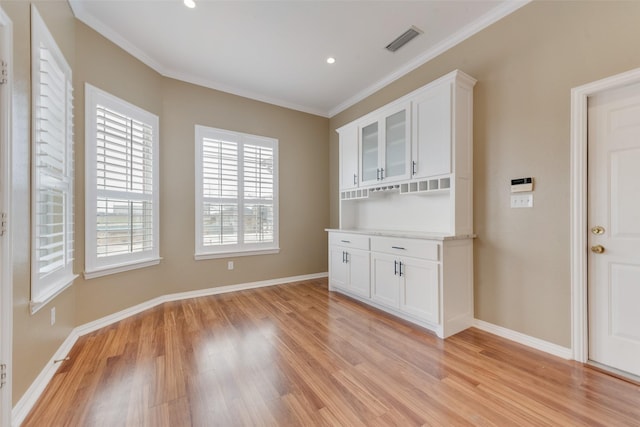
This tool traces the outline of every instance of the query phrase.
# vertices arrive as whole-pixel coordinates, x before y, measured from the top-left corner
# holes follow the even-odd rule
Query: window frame
[[[33,314],[70,286],[78,276],[73,273],[74,251],[74,146],[73,123],[73,86],[72,71],[36,7],[31,5],[31,42],[32,96],[31,175],[32,179],[31,194],[31,285],[30,310]],[[41,45],[47,49],[58,70],[64,77],[65,82],[63,92],[62,109],[64,116],[61,132],[64,146],[62,173],[57,174],[42,172],[38,165],[41,161],[39,145],[45,141],[39,136],[43,129],[39,124],[41,98],[45,97],[41,90]],[[37,215],[40,191],[52,189],[59,190],[63,199],[62,232],[63,259],[61,267],[41,276],[40,243],[40,220]]]
[[[159,264],[161,258],[159,252],[160,245],[159,238],[159,137],[159,120],[158,116],[117,97],[90,84],[85,82],[85,268],[84,275],[85,279],[89,279]],[[152,129],[152,194],[150,199],[152,204],[152,236],[153,242],[151,250],[121,254],[102,258],[98,257],[97,240],[97,203],[99,191],[97,187],[97,144],[96,140],[97,130],[97,108],[99,104],[120,114],[149,125]],[[137,194],[133,192],[121,191],[123,197],[126,193]],[[135,197],[128,200],[139,200]]]
[[[195,129],[195,251],[194,259],[198,260],[270,254],[280,253],[279,242],[279,143],[278,139],[215,128],[196,124]],[[238,197],[238,228],[237,233],[239,241],[244,238],[244,214],[240,214],[245,203],[245,197],[243,193],[244,185],[244,171],[240,171],[241,159],[245,145],[259,145],[268,147],[273,150],[273,241],[264,243],[248,243],[240,242],[235,244],[221,245],[204,245],[203,238],[203,222],[204,218],[203,211],[204,204],[203,185],[203,138],[219,139],[238,144]],[[250,204],[252,199],[247,199]]]

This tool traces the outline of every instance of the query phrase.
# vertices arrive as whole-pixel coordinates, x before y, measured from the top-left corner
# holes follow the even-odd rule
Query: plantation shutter
[[[154,244],[153,221],[153,127],[98,103],[96,110],[96,167],[97,249],[97,257],[108,257],[151,250]]]
[[[196,259],[204,259],[234,253],[274,253],[278,252],[277,217],[277,140],[270,138],[245,134],[200,126],[196,127]]]
[[[208,138],[203,138],[202,143],[202,198],[203,234],[202,241],[204,246],[215,245],[238,244],[239,202],[238,195],[239,172],[238,157],[239,147],[237,142]]]
[[[160,261],[159,250],[159,117],[153,114],[86,83],[85,88],[86,125],[85,133],[85,278],[90,279],[120,272],[157,265]]]
[[[55,44],[39,15],[34,10],[33,43],[34,54],[33,75],[34,94],[33,173],[33,242],[32,273],[32,292],[31,299],[34,304],[43,302],[70,283],[74,278],[72,269],[73,257],[73,108],[71,70]]]
[[[274,199],[274,151],[272,147],[248,143],[244,145],[243,155],[244,175],[243,183],[244,191],[244,243],[250,243],[269,242],[273,241],[274,225],[273,205]]]

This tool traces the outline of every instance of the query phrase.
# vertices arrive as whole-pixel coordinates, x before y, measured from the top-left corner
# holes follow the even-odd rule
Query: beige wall
[[[2,1],[1,5],[12,21],[13,25],[14,58],[13,69],[13,162],[12,166],[13,202],[11,215],[13,231],[13,277],[14,281],[13,334],[13,402],[17,401],[32,382],[75,325],[75,289],[71,287],[58,296],[55,301],[32,316],[29,309],[30,292],[30,134],[31,119],[30,85],[30,2],[10,2]],[[75,53],[74,19],[66,3],[36,2],[38,9],[70,66],[74,67]],[[54,326],[50,326],[50,309],[54,305],[57,312],[57,320]]]
[[[474,94],[474,128],[475,230],[478,236],[475,242],[475,310],[477,318],[570,348],[569,187],[569,148],[570,88],[640,66],[640,56],[636,41],[640,39],[640,2],[533,2],[331,119],[331,224],[337,226],[337,189],[338,161],[336,128],[456,68],[460,69],[478,79]],[[509,179],[533,175],[535,179],[534,209],[509,209]]]
[[[327,271],[327,246],[325,228],[329,225],[328,190],[328,119],[299,112],[164,78],[74,18],[66,1],[49,1],[37,6],[73,69],[76,158],[75,219],[75,273],[82,274],[84,264],[84,83],[87,82],[160,116],[160,253],[163,259],[158,266],[87,280],[80,276],[71,287],[34,315],[29,313],[30,286],[29,259],[30,71],[30,33],[29,2],[4,2],[0,3],[13,21],[15,62],[14,139],[14,334],[13,401],[17,402],[74,327],[164,294]],[[200,124],[272,137],[279,140],[280,164],[280,254],[234,258],[235,270],[227,271],[226,260],[194,261],[194,124]],[[56,307],[57,323],[53,327],[49,325],[50,307]]]
[[[161,254],[166,260],[166,272],[170,292],[255,281],[327,271],[327,240],[324,228],[329,225],[328,192],[328,119],[294,111],[165,78],[163,88],[165,100],[161,125],[162,130],[161,185],[162,190],[161,231]],[[234,258],[235,270],[226,270],[226,259],[194,261],[195,238],[194,229],[195,210],[194,175],[194,124],[203,125],[271,137],[279,139],[279,176],[280,254]]]
[[[162,112],[162,77],[157,73],[79,21],[76,21],[76,66],[74,70],[74,85],[75,99],[74,106],[76,142],[76,256],[75,271],[81,274],[84,270],[84,189],[84,141],[85,137],[84,114],[84,84],[88,83],[160,116]],[[82,324],[167,293],[167,283],[162,272],[163,266],[156,266],[123,273],[115,274],[85,281],[82,276],[76,280],[74,286],[77,294],[76,315],[76,324]],[[161,222],[164,220],[161,211]],[[159,135],[162,142],[163,135]]]
[[[78,21],[76,36],[77,51],[76,96],[76,131],[78,135],[77,170],[82,171],[84,163],[83,137],[84,81],[89,83],[150,111],[160,117],[160,254],[162,258],[161,265],[84,281],[80,279],[75,284],[77,295],[77,324],[82,324],[161,295],[220,286],[327,271],[325,227],[329,224],[328,195],[328,119],[290,110],[163,77]],[[279,142],[280,168],[280,254],[232,258],[236,267],[231,271],[227,270],[227,259],[195,261],[194,124],[204,125],[277,138]],[[77,173],[78,251],[77,271],[82,271],[84,262],[83,176]]]

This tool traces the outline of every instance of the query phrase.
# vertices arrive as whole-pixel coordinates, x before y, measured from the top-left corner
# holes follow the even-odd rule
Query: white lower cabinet
[[[371,256],[372,264],[372,300],[389,306],[415,317],[430,323],[437,324],[439,320],[439,308],[438,290],[439,286],[438,263],[420,259],[405,257],[401,258],[393,255],[373,252]]]
[[[471,326],[473,321],[473,247],[471,238],[450,238],[435,239],[401,238],[376,235],[351,235],[330,230],[330,258],[329,277],[330,289],[346,293],[362,301],[434,331],[440,338],[446,338]]]
[[[340,234],[341,239],[336,239],[329,247],[330,270],[329,280],[331,286],[365,298],[370,298],[370,254],[368,250],[368,238],[363,240],[361,236],[354,238]],[[366,249],[358,249],[363,246]]]

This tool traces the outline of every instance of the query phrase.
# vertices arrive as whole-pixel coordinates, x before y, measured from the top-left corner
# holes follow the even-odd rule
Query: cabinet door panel
[[[400,284],[401,297],[400,306],[401,310],[424,320],[435,324],[439,323],[439,264],[434,262],[406,258],[402,260],[402,274]]]
[[[414,100],[413,109],[413,132],[414,136],[412,157],[414,162],[412,175],[416,178],[449,174],[451,170],[452,114],[452,87],[450,83],[432,88]]]
[[[342,128],[339,132],[340,144],[340,190],[357,188],[359,182],[358,175],[358,130],[357,126],[354,125]]]
[[[342,289],[347,289],[348,273],[348,269],[347,265],[344,261],[344,255],[345,249],[341,247],[331,247],[330,252],[330,278],[329,276],[330,285]]]
[[[369,252],[352,250],[348,252],[349,280],[348,288],[354,293],[364,297],[369,298],[371,293],[370,288],[370,257]]]
[[[360,174],[362,183],[374,183],[378,181],[379,157],[379,126],[377,121],[361,128],[360,133],[360,151],[361,157],[360,161],[361,167],[361,174]]]
[[[384,176],[385,180],[391,180],[408,178],[409,142],[408,136],[409,132],[408,125],[408,107],[392,114],[384,118],[385,136],[384,140],[385,148]]]
[[[393,273],[398,270],[395,263],[397,258],[384,254],[372,253],[372,290],[371,298],[379,303],[387,305],[391,307],[398,308],[399,304],[399,276]]]

